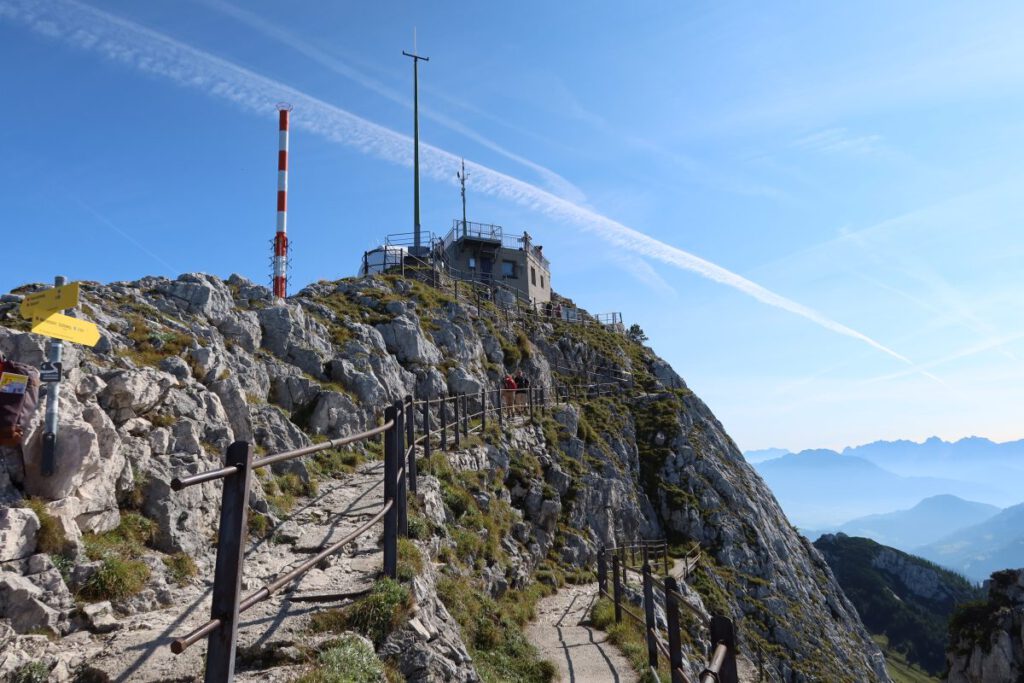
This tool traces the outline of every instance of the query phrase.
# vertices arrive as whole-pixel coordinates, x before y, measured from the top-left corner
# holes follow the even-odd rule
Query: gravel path
[[[568,586],[553,595],[542,599],[537,606],[537,619],[528,626],[527,635],[530,642],[538,648],[544,657],[557,664],[563,683],[637,683],[639,677],[623,654],[607,640],[606,634],[587,625],[591,608],[597,597],[597,583],[577,586]]]

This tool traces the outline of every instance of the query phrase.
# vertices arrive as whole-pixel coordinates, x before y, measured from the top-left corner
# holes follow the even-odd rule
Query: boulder
[[[33,511],[27,508],[5,508],[0,511],[0,561],[7,561],[25,558],[35,551],[38,531],[40,527],[39,519]]]
[[[11,572],[0,572],[0,616],[9,619],[12,627],[17,633],[26,633],[40,631],[48,631],[55,634],[59,633],[60,612],[46,605],[41,599],[45,591],[27,578]]]
[[[147,413],[163,400],[170,388],[178,385],[178,380],[173,375],[150,368],[119,371],[107,379],[107,384],[98,395],[100,404],[110,415],[118,425],[134,417]]]
[[[428,340],[420,327],[419,320],[414,314],[408,313],[394,319],[390,322],[377,325],[377,330],[381,333],[388,351],[403,363],[426,364],[435,364],[440,362],[442,358],[439,351],[432,341]]]

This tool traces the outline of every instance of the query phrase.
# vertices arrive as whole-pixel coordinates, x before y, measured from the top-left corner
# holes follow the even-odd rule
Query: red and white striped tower
[[[288,244],[287,231],[287,200],[288,136],[290,105],[279,104],[279,143],[276,233],[274,242],[273,271],[273,290],[275,298],[282,299],[286,298],[287,279]]]

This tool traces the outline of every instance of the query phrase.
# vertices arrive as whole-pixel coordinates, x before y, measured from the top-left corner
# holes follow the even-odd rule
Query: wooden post
[[[470,417],[468,395],[464,393],[461,396],[463,404],[463,435],[467,437],[469,436],[469,427]]]
[[[396,474],[400,473],[398,477],[396,493],[397,519],[397,532],[400,537],[408,537],[407,514],[407,487],[408,469],[406,464],[406,456],[407,446],[405,442],[405,400],[398,402],[396,431],[398,463],[396,470]]]
[[[211,619],[220,620],[220,625],[209,635],[205,679],[206,683],[223,683],[233,681],[236,651],[243,562],[244,558],[251,471],[254,449],[252,445],[243,441],[236,441],[229,446],[225,456],[225,465],[237,467],[237,473],[225,478],[223,484],[217,550],[211,608]]]
[[[738,674],[736,660],[736,642],[734,626],[732,620],[726,617],[717,615],[712,617],[710,631],[712,649],[720,643],[726,644],[726,656],[718,672],[718,682],[723,683],[738,683]]]
[[[441,397],[439,403],[440,436],[441,451],[447,451],[447,398]]]
[[[486,390],[483,387],[480,391],[481,420],[481,433],[486,432],[487,422]]]
[[[685,683],[682,673],[682,656],[679,617],[679,605],[676,595],[679,591],[678,583],[671,575],[665,578],[666,622],[668,633],[671,683]]]
[[[501,388],[495,391],[497,400],[499,429],[503,432],[504,430],[504,407],[502,403],[502,397]]]
[[[429,399],[425,399],[423,405],[423,411],[422,422],[424,437],[424,457],[428,462],[428,467],[431,454],[431,435],[430,412],[430,403]]]
[[[658,664],[658,651],[656,637],[656,628],[652,577],[650,564],[645,563],[642,569],[645,618],[646,630],[645,629],[648,654],[648,663],[650,667],[657,668]]]
[[[527,392],[528,396],[529,408],[529,413],[531,421],[534,419],[534,389],[531,385]]]
[[[406,429],[407,447],[409,451],[407,467],[408,490],[415,494],[417,491],[417,468],[415,442],[415,408],[412,396],[406,396],[406,413],[405,418],[407,422]]]
[[[386,577],[397,579],[397,539],[398,531],[397,484],[396,479],[401,458],[399,441],[398,437],[399,431],[397,421],[398,408],[396,403],[386,407],[384,417],[386,422],[395,421],[394,425],[385,432],[384,475],[384,503],[392,502],[392,506],[385,514],[384,520],[383,547],[383,571]]]
[[[461,447],[461,438],[460,415],[459,396],[457,393],[453,398],[454,414],[453,425],[455,440],[455,448],[458,449]]]
[[[667,577],[670,571],[669,564],[669,558],[668,545],[667,540],[662,544],[662,552],[664,572]]]
[[[622,588],[621,583],[622,577],[621,575],[622,571],[620,567],[620,559],[616,554],[612,559],[613,581],[613,595],[615,618],[615,623],[621,623],[622,619],[621,596]]]
[[[597,560],[598,574],[599,594],[607,594],[607,565],[606,550],[604,545],[601,545],[599,549],[599,554]]]

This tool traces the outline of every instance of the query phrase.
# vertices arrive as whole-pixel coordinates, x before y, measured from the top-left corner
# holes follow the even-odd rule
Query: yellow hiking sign
[[[32,332],[59,339],[92,347],[99,341],[100,335],[98,327],[93,323],[57,313],[53,313],[44,319],[33,321]]]
[[[79,301],[79,283],[75,282],[64,286],[56,287],[26,295],[19,306],[22,317],[35,320],[47,318],[51,313],[57,313],[66,309],[75,307]]]

